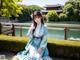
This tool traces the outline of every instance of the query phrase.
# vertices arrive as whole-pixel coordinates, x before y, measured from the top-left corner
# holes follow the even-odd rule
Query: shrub
[[[24,49],[23,46],[24,48],[27,43],[28,38],[24,37],[18,37],[12,36],[0,35],[0,50],[11,51],[16,52]]]
[[[56,11],[55,10],[51,10],[47,13],[46,17],[47,16],[49,21],[57,21],[58,19],[58,15]]]
[[[67,19],[67,15],[63,13],[60,13],[59,16],[60,21],[66,21]]]

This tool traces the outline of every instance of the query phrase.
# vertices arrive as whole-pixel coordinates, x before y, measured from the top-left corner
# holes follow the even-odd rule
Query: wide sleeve
[[[47,44],[47,40],[48,30],[46,25],[44,28],[44,32],[43,36],[40,46],[40,48],[44,49],[45,47],[46,49]]]
[[[32,38],[32,33],[30,28],[27,33],[27,36],[30,38]]]
[[[33,25],[32,23],[31,26],[28,31],[27,34],[28,37],[31,38],[32,38],[32,33],[33,27],[32,29]]]
[[[29,41],[27,43],[25,47],[26,50],[28,50],[28,47],[32,39],[32,36],[30,28],[27,33],[28,38],[29,36]]]

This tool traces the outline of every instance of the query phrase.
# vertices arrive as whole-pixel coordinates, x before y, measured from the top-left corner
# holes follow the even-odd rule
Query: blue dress
[[[17,53],[17,56],[19,60],[32,60],[30,59],[34,60],[53,60],[51,59],[50,59],[49,54],[47,47],[47,38],[48,30],[46,25],[41,24],[37,26],[33,34],[30,35],[28,34],[30,34],[30,30],[29,29],[27,35],[29,35],[29,43],[28,41],[27,45],[26,43],[25,50],[21,51]],[[40,55],[37,51],[39,47],[40,48],[42,49],[41,53]]]

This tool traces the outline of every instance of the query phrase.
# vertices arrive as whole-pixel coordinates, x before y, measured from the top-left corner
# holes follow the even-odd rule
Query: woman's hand
[[[38,53],[41,54],[42,53],[42,49],[40,48],[38,48]]]

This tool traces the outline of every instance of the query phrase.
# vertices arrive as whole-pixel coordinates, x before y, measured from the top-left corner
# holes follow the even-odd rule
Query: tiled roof
[[[50,10],[42,10],[42,12],[48,12]],[[62,10],[56,10],[56,12],[62,12]]]
[[[45,5],[47,6],[43,6],[46,7],[60,7],[60,5]]]

